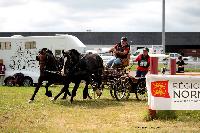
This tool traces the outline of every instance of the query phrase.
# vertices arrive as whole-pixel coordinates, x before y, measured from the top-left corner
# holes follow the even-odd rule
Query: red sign
[[[151,82],[151,90],[152,96],[157,97],[159,97],[170,98],[168,90],[168,81],[154,81],[156,82]]]

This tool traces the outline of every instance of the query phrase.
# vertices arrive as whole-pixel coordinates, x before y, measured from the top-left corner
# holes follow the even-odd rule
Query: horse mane
[[[63,63],[61,59],[57,60],[59,59],[55,59],[57,58],[54,56],[52,51],[46,48],[43,48],[40,52],[39,50],[39,54],[44,54],[44,50],[46,54],[43,56],[46,56],[45,62],[46,70],[56,71],[60,71],[62,69]],[[39,61],[39,59],[37,55],[36,59]]]
[[[69,50],[70,55],[71,57],[70,56],[71,60],[73,60],[74,64],[75,63],[79,62],[81,54],[75,49],[70,49],[72,50]]]
[[[48,49],[47,48],[46,53],[54,56],[52,51]]]
[[[68,50],[72,53],[73,53],[73,55],[77,56],[75,57],[80,57],[81,54],[75,49],[70,49],[72,50]]]

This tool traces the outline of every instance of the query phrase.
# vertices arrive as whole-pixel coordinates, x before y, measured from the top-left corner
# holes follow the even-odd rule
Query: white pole
[[[165,54],[165,0],[163,0],[162,5],[162,41],[163,51]]]

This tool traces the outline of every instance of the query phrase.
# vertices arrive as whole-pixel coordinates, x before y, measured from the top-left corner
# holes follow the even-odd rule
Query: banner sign
[[[156,110],[200,110],[200,76],[192,76],[184,75],[186,76],[174,75],[157,75],[149,74],[151,75],[146,75],[147,88],[148,92],[148,104],[151,109]]]

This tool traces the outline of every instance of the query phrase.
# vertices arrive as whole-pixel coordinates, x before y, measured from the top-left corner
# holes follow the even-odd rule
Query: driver
[[[121,65],[122,64],[122,60],[128,58],[129,50],[130,52],[130,47],[128,43],[127,37],[122,37],[120,42],[114,45],[109,51],[110,52],[111,52],[115,55],[110,59],[112,60],[109,60],[107,64],[107,68],[114,67],[118,65]]]

